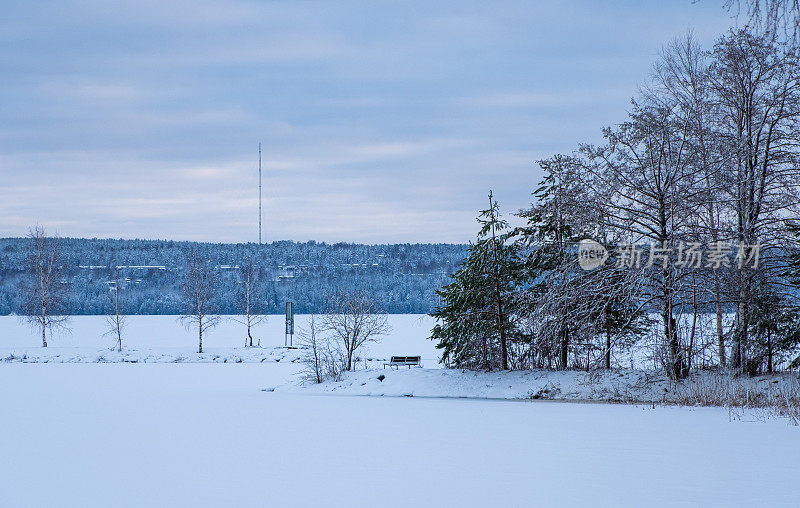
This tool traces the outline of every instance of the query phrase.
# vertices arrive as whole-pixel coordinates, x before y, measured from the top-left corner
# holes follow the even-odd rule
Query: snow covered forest
[[[254,265],[254,291],[260,296],[253,302],[258,312],[272,314],[283,312],[285,301],[294,301],[297,313],[319,313],[325,311],[326,297],[339,291],[369,290],[380,302],[384,310],[391,313],[429,313],[437,303],[435,292],[463,259],[466,249],[465,245],[437,244],[365,245],[345,243],[331,244],[312,242],[301,243],[286,241],[263,244],[218,244],[147,240],[108,240],[59,238],[59,281],[69,287],[60,302],[58,312],[75,315],[102,315],[107,313],[110,305],[109,292],[118,279],[124,294],[120,301],[122,314],[174,315],[183,313],[181,289],[187,255],[193,249],[219,270],[220,278],[215,294],[215,307],[220,314],[240,314],[242,310],[238,299],[243,265],[248,260]],[[0,315],[24,313],[23,295],[18,289],[30,281],[30,238],[6,238],[0,240]]]

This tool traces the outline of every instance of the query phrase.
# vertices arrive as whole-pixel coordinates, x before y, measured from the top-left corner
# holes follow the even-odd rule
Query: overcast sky
[[[475,216],[491,187],[507,214],[526,206],[540,175],[534,161],[555,152],[571,152],[579,142],[600,142],[602,127],[623,121],[637,87],[646,77],[660,47],[689,28],[707,45],[733,22],[717,0],[520,2],[240,1],[3,1],[0,17],[0,236],[22,236],[30,225],[40,223],[64,236],[180,239],[233,242],[257,241],[257,145],[263,143],[264,241],[281,239],[368,242],[465,242],[476,234]]]

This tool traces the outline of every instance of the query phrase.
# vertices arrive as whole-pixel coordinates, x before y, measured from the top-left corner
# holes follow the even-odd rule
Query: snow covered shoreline
[[[208,348],[202,354],[182,348],[124,349],[120,351],[108,348],[100,349],[65,347],[54,347],[40,348],[0,348],[0,363],[235,363],[298,362],[301,350],[281,347],[223,348]]]
[[[549,371],[543,370],[523,371],[476,372],[451,369],[374,369],[346,373],[341,381],[333,381],[320,384],[288,384],[267,388],[276,390],[308,393],[374,396],[401,396],[447,398],[519,399],[575,401],[598,401],[622,403],[691,404],[701,394],[720,389],[722,381],[735,383],[736,389],[747,390],[752,396],[785,393],[797,388],[798,380],[794,375],[761,376],[752,378],[727,376],[711,372],[693,376],[676,384],[661,373],[626,369],[620,370],[589,372],[581,371]],[[696,405],[717,405],[704,402],[698,399]]]
[[[638,371],[612,372],[593,376],[581,371],[509,371],[479,372],[451,369],[413,369],[372,369],[345,373],[341,381],[331,381],[318,384],[287,384],[274,387],[275,391],[288,391],[321,394],[325,393],[370,396],[406,396],[448,398],[583,400],[611,400],[621,402],[641,402],[643,394],[648,393],[647,401],[656,400],[661,386],[661,379],[654,379],[647,373]],[[652,380],[655,384],[648,387],[647,382]]]
[[[234,347],[212,348],[203,353],[189,352],[182,348],[152,348],[116,350],[66,347],[43,348],[0,348],[0,367],[9,363],[41,364],[261,364],[271,383],[260,387],[264,390],[300,394],[470,399],[521,400],[539,400],[585,402],[762,408],[796,402],[800,389],[800,382],[794,374],[777,374],[772,376],[740,377],[709,371],[696,374],[676,383],[659,371],[623,369],[589,372],[579,370],[557,371],[544,370],[479,372],[445,368],[381,368],[385,359],[371,358],[367,361],[368,369],[363,369],[345,373],[340,381],[329,381],[318,384],[310,382],[302,376],[302,349],[279,347],[238,348]],[[276,377],[270,373],[277,363],[284,374]]]
[[[550,371],[474,372],[440,368],[436,346],[428,339],[431,323],[427,316],[391,316],[392,333],[366,351],[367,363],[359,359],[356,372],[346,373],[340,381],[318,385],[302,381],[302,349],[283,348],[283,322],[273,318],[260,329],[263,347],[244,348],[240,324],[228,320],[209,334],[202,354],[196,353],[196,334],[179,324],[175,316],[131,316],[128,338],[121,352],[116,351],[103,335],[104,321],[102,317],[80,317],[73,320],[73,333],[57,336],[50,347],[42,348],[34,331],[13,317],[0,317],[0,371],[19,364],[82,364],[129,365],[134,372],[146,364],[160,364],[167,370],[171,364],[199,367],[216,364],[232,365],[234,375],[240,371],[249,371],[254,378],[248,385],[254,389],[292,393],[394,397],[418,397],[521,400],[550,400],[698,406],[767,407],[800,393],[797,379],[791,374],[751,378],[722,376],[712,371],[703,371],[678,384],[667,379],[662,372],[645,368],[604,371]],[[396,354],[422,355],[424,368],[392,370],[383,368],[384,361]],[[299,322],[306,323],[308,316],[298,316]]]

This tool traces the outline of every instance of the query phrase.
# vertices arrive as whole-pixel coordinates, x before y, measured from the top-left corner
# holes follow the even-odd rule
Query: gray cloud
[[[474,211],[483,206],[490,187],[508,214],[526,205],[540,175],[532,162],[553,152],[569,152],[581,141],[599,141],[601,126],[623,120],[630,99],[662,45],[691,26],[708,43],[731,22],[714,2],[624,2],[502,3],[215,1],[169,2],[9,2],[0,21],[0,169],[0,235],[20,235],[33,223],[43,223],[71,236],[151,237],[219,241],[250,241],[257,238],[256,146],[263,142],[266,239],[384,242],[403,241],[466,241],[475,234]]]

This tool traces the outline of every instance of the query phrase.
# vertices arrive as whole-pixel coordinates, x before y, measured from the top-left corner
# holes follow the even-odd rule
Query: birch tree
[[[321,383],[326,380],[338,380],[345,369],[346,356],[334,339],[324,331],[325,326],[319,322],[317,316],[311,314],[308,326],[300,328],[298,336],[300,344],[303,350],[301,361],[305,367],[306,378],[316,383]]]
[[[797,46],[800,35],[800,0],[726,0],[724,6],[730,11],[744,20],[746,26],[768,36],[774,40],[781,40],[784,44]]]
[[[122,307],[121,295],[124,289],[125,280],[121,273],[120,268],[116,266],[111,266],[111,276],[109,292],[109,310],[106,319],[107,330],[106,334],[113,336],[116,342],[118,351],[122,351],[123,337],[123,332],[126,325],[127,317],[123,312]]]
[[[198,330],[198,353],[203,353],[203,337],[205,333],[219,323],[219,316],[215,314],[216,310],[215,299],[219,283],[219,277],[216,268],[210,265],[199,253],[195,248],[188,253],[185,263],[185,272],[182,290],[185,312],[181,319],[187,327],[196,325]]]
[[[551,158],[537,161],[545,176],[533,194],[536,201],[529,209],[520,211],[519,215],[527,220],[526,226],[515,231],[529,271],[539,276],[539,283],[529,285],[523,297],[536,354],[544,353],[549,365],[552,360],[549,356],[557,351],[557,365],[564,370],[568,367],[570,342],[586,336],[589,311],[583,304],[587,295],[578,280],[581,276],[574,247],[580,239],[598,236],[599,215],[581,174],[583,167],[579,160],[575,157],[558,154]],[[581,317],[574,315],[579,306],[584,311]]]
[[[26,258],[29,280],[20,287],[23,298],[23,318],[32,326],[40,330],[43,348],[48,346],[48,332],[61,328],[67,328],[68,317],[66,309],[69,286],[64,276],[61,255],[60,239],[56,236],[48,236],[44,228],[40,226],[35,226],[28,231],[28,250]]]
[[[254,347],[253,329],[260,324],[266,321],[266,315],[264,315],[263,288],[257,266],[252,258],[247,258],[240,265],[238,271],[238,278],[239,288],[237,296],[241,317],[233,319],[246,326],[246,332],[245,347]],[[260,340],[259,338],[256,345],[260,346]]]

